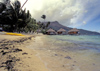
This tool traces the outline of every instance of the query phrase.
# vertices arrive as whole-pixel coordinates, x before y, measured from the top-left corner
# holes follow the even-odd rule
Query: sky
[[[28,1],[23,8],[23,9],[26,8],[28,10],[30,10],[30,12],[33,18],[34,18],[38,21],[43,21],[43,19],[41,17],[43,14],[46,15],[46,21],[57,21],[61,24],[69,27],[83,29],[87,30],[100,32],[100,0],[28,0]],[[22,6],[26,0],[19,0],[21,3]]]

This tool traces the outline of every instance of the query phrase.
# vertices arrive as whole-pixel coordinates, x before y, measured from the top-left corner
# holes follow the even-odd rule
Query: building
[[[52,29],[49,29],[47,32],[48,35],[56,35],[56,31]]]
[[[66,35],[66,30],[65,30],[61,28],[61,30],[60,28],[57,32],[58,35]]]
[[[79,34],[79,30],[75,28],[74,28],[68,31],[69,36],[70,35],[75,35]]]

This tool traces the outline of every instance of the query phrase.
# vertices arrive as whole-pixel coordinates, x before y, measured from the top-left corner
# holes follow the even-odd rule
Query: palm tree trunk
[[[26,0],[26,2],[22,5],[21,9],[22,9],[24,5],[25,5],[28,0]]]

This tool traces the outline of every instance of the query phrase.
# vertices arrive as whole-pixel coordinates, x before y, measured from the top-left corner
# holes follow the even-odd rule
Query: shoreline
[[[60,40],[61,41],[57,41],[56,39],[47,38],[49,37],[45,35],[43,36],[39,36],[41,37],[37,36],[35,39],[35,42],[34,40],[35,45],[30,45],[32,46],[26,47],[34,50],[38,53],[38,55],[46,65],[49,70],[52,71],[96,71],[100,70],[99,65],[100,67],[100,60],[99,62],[100,56],[99,57],[100,53],[99,52],[95,52],[95,50],[88,49],[84,49],[82,46],[74,44],[75,43],[72,43]]]
[[[0,45],[0,50],[1,48],[0,53],[0,71],[34,71],[32,70],[37,71],[48,71],[45,67],[44,63],[36,56],[36,52],[35,51],[25,47],[31,44],[30,43],[33,39],[34,41],[34,37],[36,36],[32,35],[33,36],[27,35],[29,36],[21,37],[16,37],[13,39],[8,39],[13,37],[15,36],[9,36],[9,38],[7,37],[3,39],[3,37],[1,42]],[[1,35],[4,36],[6,35]],[[7,40],[5,39],[8,38]],[[6,36],[8,36],[7,34]]]
[[[34,35],[30,36],[30,35],[28,36],[26,38],[26,36],[22,38],[23,37],[17,37],[12,40],[9,41],[10,43],[8,44],[7,42],[7,44],[11,47],[9,49],[5,48],[7,49],[1,49],[3,50],[7,50],[4,52],[6,52],[11,48],[12,48],[14,49],[11,51],[11,53],[7,53],[7,55],[3,55],[3,59],[1,57],[0,61],[2,65],[2,63],[1,59],[2,61],[4,58],[6,59],[2,62],[4,62],[8,63],[7,62],[7,58],[11,58],[12,59],[8,59],[8,60],[12,60],[11,63],[14,67],[9,68],[12,69],[16,71],[96,71],[100,70],[99,65],[100,67],[100,53],[96,52],[95,52],[92,50],[85,49],[81,49],[79,48],[83,46],[76,45],[76,44],[65,41],[59,40],[61,41],[59,41],[55,39],[48,38],[48,36],[44,35]],[[0,71],[8,71],[7,69],[5,70],[3,69],[7,67],[7,66],[6,67],[2,67],[1,66]],[[27,41],[21,41],[24,40],[23,38],[27,39]],[[9,57],[10,54],[13,57]],[[13,43],[15,41],[18,41],[15,43]],[[17,47],[17,52],[15,51],[16,49]],[[22,51],[20,50],[21,48],[22,50]],[[9,44],[14,44],[12,45]],[[1,52],[0,55],[2,54]],[[3,64],[6,65],[7,65],[7,64]],[[11,41],[12,41],[13,41],[12,43]],[[15,47],[13,48],[13,46]],[[15,40],[16,39],[18,40]],[[16,52],[13,52],[14,51]],[[16,63],[13,63],[14,62]]]

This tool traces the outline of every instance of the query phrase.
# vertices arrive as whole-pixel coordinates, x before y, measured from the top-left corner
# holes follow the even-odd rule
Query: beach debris
[[[9,44],[1,44],[1,46],[5,47],[6,46]]]
[[[64,67],[65,67],[65,65],[61,66]]]
[[[58,54],[55,54],[55,56],[58,56]]]
[[[10,60],[6,60],[8,61],[2,63],[2,64],[6,64],[7,65],[2,67],[7,67],[5,68],[9,71],[11,71],[11,70],[13,67],[13,63],[12,62],[14,61]]]
[[[29,54],[25,52],[23,53],[22,54],[22,55],[26,55]]]
[[[94,62],[93,65],[95,65]]]
[[[10,49],[8,47],[4,47],[3,49]]]
[[[1,53],[5,51],[3,50],[2,50]]]
[[[0,68],[8,69],[5,71],[19,71],[16,69],[14,69],[14,64],[15,66],[16,62],[20,61],[20,58],[16,58],[16,56],[13,56],[12,53],[17,52],[15,53],[19,52],[23,51],[23,50],[16,47],[15,45],[18,44],[18,45],[23,44],[24,41],[31,40],[31,39],[33,36],[25,38],[23,38],[18,40],[14,40],[10,41],[8,40],[4,41],[6,40],[0,41],[1,42],[0,47],[1,51],[0,49],[0,54],[2,57],[2,59],[0,61]],[[23,52],[22,55],[26,55],[29,53]],[[8,53],[9,53],[9,54],[8,55]],[[29,58],[30,58],[30,57],[29,56]]]
[[[2,52],[2,55],[4,55],[8,53],[9,52]]]
[[[77,63],[75,60],[74,63]]]
[[[16,50],[15,48],[13,52],[19,52],[23,50],[21,49],[16,48]]]
[[[73,59],[69,56],[66,56],[68,57],[64,57],[67,59]]]
[[[13,58],[10,54],[5,62],[2,62],[2,65],[0,67],[1,69],[3,67],[9,71],[16,71],[16,69],[14,69],[15,62],[20,61],[20,59],[16,59],[15,55]]]
[[[76,65],[71,65],[74,66]]]

